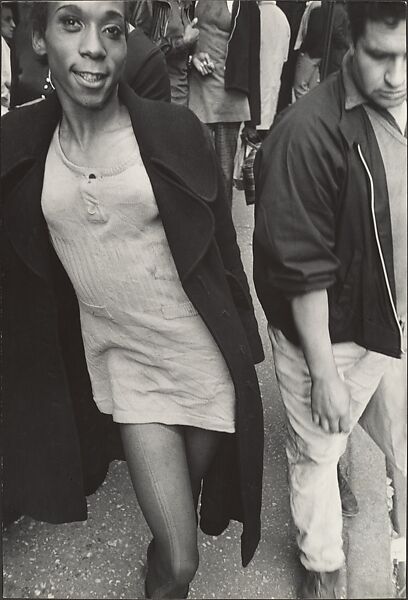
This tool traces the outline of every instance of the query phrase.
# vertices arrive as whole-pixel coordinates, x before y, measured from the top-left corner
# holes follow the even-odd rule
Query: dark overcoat
[[[87,519],[86,494],[92,493],[105,478],[110,459],[120,456],[116,428],[110,416],[101,414],[94,404],[83,350],[77,301],[70,282],[51,245],[41,206],[45,160],[53,133],[61,117],[61,108],[55,94],[37,104],[12,111],[2,119],[2,167],[1,180],[4,209],[4,228],[2,240],[4,303],[4,384],[3,419],[4,489],[3,506],[6,510],[54,523]],[[254,364],[264,359],[248,285],[243,269],[230,212],[225,201],[219,170],[211,144],[197,118],[186,108],[139,98],[127,85],[120,85],[120,98],[128,108],[141,155],[152,185],[164,228],[183,288],[203,319],[223,354],[236,390],[236,434],[227,435],[204,481],[200,525],[205,532],[215,535],[223,531],[232,517],[243,523],[241,552],[244,566],[249,562],[259,541],[263,452],[263,422],[261,400]]]

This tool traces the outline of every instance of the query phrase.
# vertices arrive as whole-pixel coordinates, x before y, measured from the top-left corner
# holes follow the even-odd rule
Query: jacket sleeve
[[[334,283],[339,262],[335,253],[336,237],[336,222],[340,208],[339,203],[342,182],[346,176],[346,162],[340,137],[318,116],[317,112],[304,104],[299,111],[301,100],[279,120],[264,143],[256,158],[254,167],[257,198],[254,243],[261,249],[267,275],[268,284],[288,297],[320,289],[327,289]],[[313,102],[311,94],[303,100]]]
[[[215,225],[215,236],[232,296],[246,333],[251,350],[254,364],[264,361],[264,354],[255,314],[249,286],[242,262],[235,229],[232,218],[232,214],[227,202],[222,172],[216,157],[214,157],[217,171],[218,183],[218,195],[212,206]],[[208,144],[212,145],[209,135],[205,132]]]
[[[167,35],[167,31],[171,10],[170,6],[166,5],[161,2],[153,2],[153,13],[149,37],[165,56],[172,56],[180,54],[184,54],[186,50],[189,50],[189,46],[185,44],[182,31],[177,35]]]

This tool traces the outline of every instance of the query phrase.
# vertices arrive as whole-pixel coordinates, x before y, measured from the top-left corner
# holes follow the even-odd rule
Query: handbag
[[[245,192],[246,205],[252,205],[255,201],[255,185],[253,167],[256,153],[261,144],[250,141],[248,139],[243,133],[240,137],[240,143],[235,156],[234,164],[233,181],[235,188]]]
[[[246,204],[251,205],[255,204],[255,183],[253,166],[256,154],[261,144],[262,143],[254,143],[246,139],[245,157],[243,163],[242,169],[243,177],[243,185],[245,196]]]

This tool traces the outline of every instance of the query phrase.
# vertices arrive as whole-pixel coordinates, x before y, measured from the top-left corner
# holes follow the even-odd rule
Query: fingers
[[[196,16],[191,22],[191,26],[194,27],[198,24],[198,19]]]
[[[312,419],[314,423],[316,426],[320,426],[320,417],[319,413],[312,410]]]
[[[321,414],[316,411],[312,411],[312,419],[314,424],[322,429],[327,433],[348,433],[350,429],[350,421],[349,417],[334,417],[326,415]]]
[[[198,56],[194,56],[192,60],[193,64],[196,69],[200,74],[200,75],[204,76],[208,74],[206,69],[204,65]]]
[[[316,425],[321,427],[326,433],[331,433],[335,434],[342,433],[349,433],[350,429],[350,420],[349,416],[337,417],[327,417],[316,414],[313,417],[313,421]]]
[[[345,433],[349,433],[351,425],[350,419],[350,415],[348,413],[348,415],[341,417],[339,421],[340,429],[340,431]]]
[[[320,427],[327,433],[331,433],[331,426],[329,422],[325,417],[321,417],[320,420]]]

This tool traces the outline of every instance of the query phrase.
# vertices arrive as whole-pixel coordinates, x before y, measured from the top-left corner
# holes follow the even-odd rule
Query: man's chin
[[[396,108],[402,105],[406,99],[406,94],[393,96],[391,95],[383,95],[379,94],[375,99],[373,99],[375,103],[379,106],[384,109],[389,109]]]

